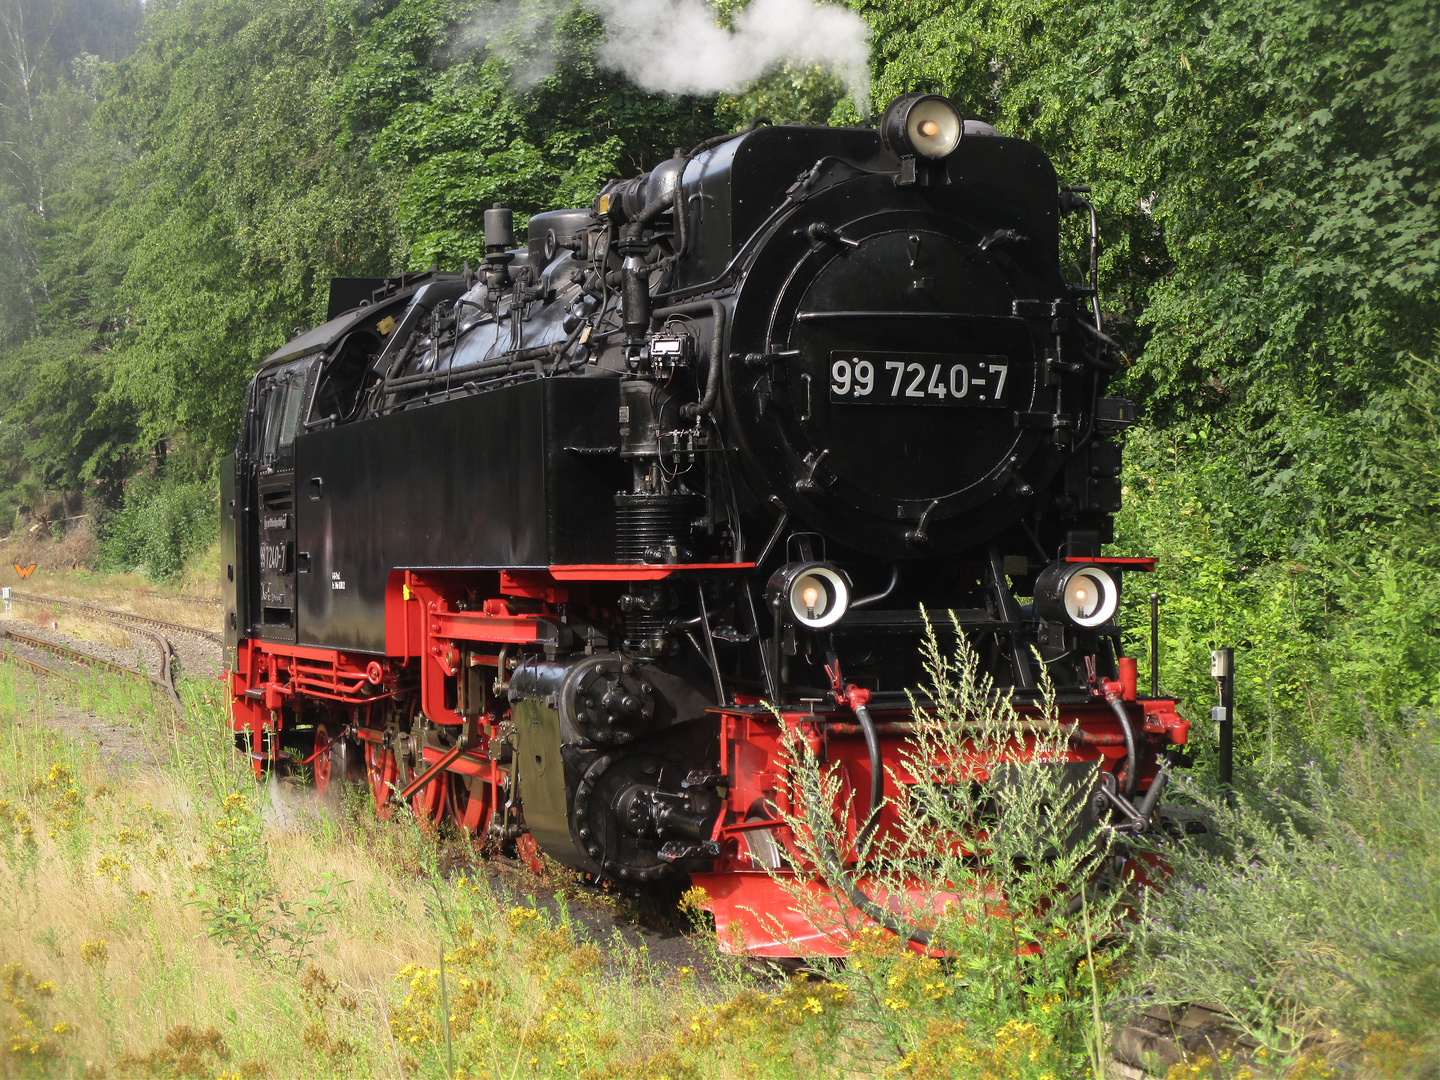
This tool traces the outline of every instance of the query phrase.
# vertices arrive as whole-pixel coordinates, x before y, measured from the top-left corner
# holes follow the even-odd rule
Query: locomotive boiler
[[[1082,189],[1064,189],[1042,151],[969,119],[939,95],[911,94],[892,102],[876,129],[754,125],[601,188],[591,206],[532,214],[518,245],[509,208],[486,211],[481,265],[332,284],[330,318],[266,357],[248,388],[243,433],[223,475],[224,617],[236,740],[258,769],[307,762],[318,786],[365,782],[382,817],[400,805],[532,856],[539,851],[594,881],[642,887],[687,878],[704,886],[724,941],[768,954],[844,948],[818,938],[793,911],[778,937],[753,912],[782,910],[786,729],[808,732],[885,830],[920,669],[921,609],[948,612],[1013,703],[1032,709],[1049,683],[1079,760],[1099,763],[1116,825],[1142,828],[1164,781],[1157,754],[1187,737],[1171,701],[1141,697],[1115,621],[1122,577],[1151,563],[1103,555],[1120,502],[1120,436],[1134,409],[1105,390],[1118,358],[1101,324],[1094,277],[1096,221]],[[1074,211],[1089,238],[1090,278],[1071,282],[1061,270],[1061,216]]]

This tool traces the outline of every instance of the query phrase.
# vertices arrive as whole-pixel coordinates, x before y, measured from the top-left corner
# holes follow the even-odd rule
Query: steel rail
[[[0,649],[0,660],[16,663],[27,667],[39,673],[74,683],[79,683],[77,679],[41,663],[19,655],[8,650]]]
[[[165,691],[178,715],[184,717],[185,707],[178,693],[173,664],[175,653],[173,644],[160,633],[115,616],[122,613],[114,613],[82,601],[70,601],[63,598],[44,598],[45,602],[80,605],[89,612],[89,617],[116,625],[133,634],[144,635],[158,648],[161,672],[158,677],[141,670],[128,668],[56,643],[48,642],[11,631],[6,631],[6,635],[31,647],[44,649],[71,657],[85,663],[106,667],[119,673],[140,676],[154,683]],[[19,598],[36,602],[31,593]],[[39,669],[58,674],[40,664]],[[16,658],[35,667],[34,662]],[[161,620],[145,620],[159,624]],[[13,591],[12,598],[17,598]]]
[[[171,664],[173,649],[169,641],[158,634],[144,630],[137,630],[151,639],[160,651],[162,672],[158,677],[140,669],[131,669],[67,646],[7,630],[6,637],[31,648],[49,651],[65,659],[90,665],[125,675],[141,678],[164,689],[180,716],[184,717],[184,707],[178,693]],[[76,681],[72,677],[15,654],[12,658],[44,673]]]
[[[173,650],[168,641],[159,635],[153,635],[153,639],[161,646],[162,676],[156,677],[143,670],[128,668],[66,646],[6,630],[5,636],[27,647],[50,651],[63,658],[99,667],[122,674],[138,677],[158,686],[166,691],[179,716],[184,717],[184,706],[178,695],[170,662]],[[23,665],[40,674],[76,684],[81,681],[69,674],[13,652],[0,649],[0,661],[9,661]]]
[[[130,668],[67,646],[22,634],[8,629],[4,635],[9,639],[30,647],[51,652],[65,659],[69,659],[122,674],[139,677],[157,683],[161,680],[140,669]]]
[[[200,637],[217,644],[223,645],[223,634],[183,624],[169,622],[118,609],[111,609],[84,600],[48,596],[12,590],[12,599],[37,605],[56,604],[106,616],[113,620],[155,627],[162,630],[179,631]]]

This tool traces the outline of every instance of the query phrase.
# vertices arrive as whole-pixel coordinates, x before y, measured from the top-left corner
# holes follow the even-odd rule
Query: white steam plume
[[[480,10],[462,32],[456,44],[456,52],[487,50],[507,65],[514,85],[521,89],[528,89],[548,79],[554,72],[556,65],[552,23],[560,5],[548,3],[525,3],[520,0],[499,0],[499,2]]]
[[[606,24],[607,38],[596,53],[601,65],[621,72],[643,89],[667,93],[706,95],[718,92],[738,92],[787,61],[825,66],[844,81],[861,111],[868,113],[870,29],[857,14],[839,5],[801,0],[755,0],[735,14],[732,31],[716,25],[713,9],[703,0],[589,0],[588,5],[599,13]]]

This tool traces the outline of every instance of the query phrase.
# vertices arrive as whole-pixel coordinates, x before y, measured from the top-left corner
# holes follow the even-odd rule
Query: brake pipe
[[[1106,680],[1101,683],[1105,698],[1121,725],[1126,753],[1126,774],[1124,788],[1124,796],[1128,799],[1133,796],[1138,778],[1138,754],[1134,730],[1131,721],[1122,701],[1122,684],[1117,680]]]
[[[851,684],[846,687],[841,700],[850,707],[856,718],[866,743],[871,773],[870,780],[869,807],[864,824],[856,836],[856,850],[858,855],[873,833],[878,823],[883,799],[883,769],[878,729],[868,709],[870,691]]]

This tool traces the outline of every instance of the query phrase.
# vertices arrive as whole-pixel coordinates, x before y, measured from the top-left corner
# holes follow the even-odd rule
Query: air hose
[[[1138,778],[1138,754],[1134,729],[1121,699],[1119,682],[1107,682],[1103,685],[1106,699],[1121,725],[1126,753],[1126,773],[1123,793],[1128,800],[1133,796]]]
[[[857,695],[851,702],[852,710],[861,728],[867,747],[871,774],[870,781],[869,806],[864,825],[856,835],[856,849],[858,853],[868,841],[878,823],[883,794],[883,770],[878,732],[866,702]],[[849,691],[854,692],[856,688],[851,687]]]
[[[862,892],[845,870],[824,826],[810,829],[815,845],[815,850],[825,882],[833,888],[838,889],[855,908],[876,924],[905,939],[927,947],[933,941],[931,932],[902,920],[876,903]],[[822,801],[817,769],[802,769],[800,781],[807,808],[819,808]],[[868,709],[862,704],[855,714],[860,718],[860,710],[864,710],[865,718],[860,721],[863,730],[873,733],[873,721],[869,720]],[[867,735],[867,745],[873,745],[872,760],[878,757],[878,736]],[[872,794],[872,821],[879,806],[874,804]]]

